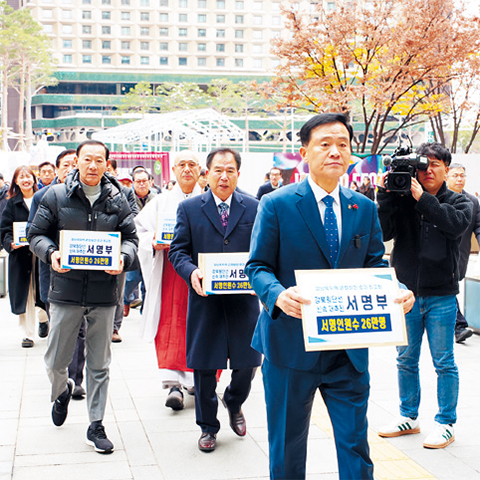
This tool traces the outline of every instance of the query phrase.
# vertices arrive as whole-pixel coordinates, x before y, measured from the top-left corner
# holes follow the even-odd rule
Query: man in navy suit
[[[177,273],[183,278],[189,287],[189,298],[187,318],[187,366],[194,371],[196,421],[202,431],[198,444],[200,451],[211,452],[216,448],[216,435],[221,427],[217,417],[216,373],[218,369],[226,369],[228,359],[232,373],[230,385],[226,388],[222,401],[228,410],[231,428],[239,436],[246,435],[246,423],[241,408],[250,391],[251,383],[256,367],[260,365],[261,357],[250,345],[259,312],[258,298],[250,294],[220,295],[204,295],[202,288],[203,273],[198,267],[198,253],[249,252],[251,234],[259,202],[252,197],[235,191],[239,174],[241,159],[239,153],[226,147],[212,151],[207,158],[208,177],[210,190],[202,195],[181,202],[177,211],[177,222],[169,253],[169,259]]]
[[[303,182],[285,187],[262,198],[252,235],[250,256],[246,270],[251,283],[263,305],[252,343],[254,348],[266,356],[262,367],[265,390],[269,436],[270,474],[272,479],[305,479],[308,428],[315,393],[318,388],[326,404],[333,427],[337,452],[340,479],[373,479],[373,468],[367,440],[367,404],[369,393],[368,349],[360,349],[314,352],[305,352],[301,320],[301,304],[310,304],[295,285],[294,271],[298,269],[369,268],[386,266],[381,230],[374,202],[360,194],[339,186],[337,181],[345,173],[350,162],[353,130],[345,114],[320,114],[310,119],[300,130],[302,159],[309,165],[310,174]],[[410,310],[414,301],[412,292],[404,291],[397,301],[404,304],[404,310]],[[337,237],[337,247],[331,249],[326,233]],[[335,228],[326,232],[326,224],[332,226],[331,207],[335,218]]]

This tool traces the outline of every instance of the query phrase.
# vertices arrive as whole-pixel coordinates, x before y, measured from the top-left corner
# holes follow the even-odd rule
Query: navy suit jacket
[[[387,267],[387,262],[383,260],[384,246],[375,203],[358,193],[340,186],[340,197],[342,216],[342,238],[336,265],[332,265],[325,233],[314,194],[306,178],[303,182],[287,186],[262,198],[252,235],[250,255],[246,270],[251,284],[264,306],[259,318],[252,345],[255,349],[264,354],[270,362],[296,369],[307,370],[315,366],[321,352],[305,352],[301,321],[286,314],[274,305],[279,295],[283,290],[296,285],[294,271],[312,269]],[[354,367],[362,373],[368,366],[368,349],[349,349],[347,353]]]
[[[259,366],[262,356],[250,346],[260,309],[257,297],[249,294],[215,295],[204,297],[198,295],[191,286],[190,275],[198,266],[198,253],[249,252],[251,234],[259,202],[253,197],[234,192],[232,198],[227,229],[224,231],[213,194],[209,191],[180,203],[177,212],[177,221],[169,253],[169,259],[177,273],[182,277],[189,287],[189,303],[187,317],[187,367],[197,369],[226,369],[228,357],[231,369],[248,368]]]

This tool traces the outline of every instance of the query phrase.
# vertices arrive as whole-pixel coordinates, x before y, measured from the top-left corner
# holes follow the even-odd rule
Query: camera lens
[[[392,172],[388,174],[387,181],[388,185],[387,189],[393,192],[407,193],[410,189],[411,185],[411,177],[409,173],[403,172]]]
[[[393,184],[392,186],[397,190],[403,190],[406,188],[407,184],[407,183],[406,179],[404,175],[399,175],[395,176],[392,183]]]

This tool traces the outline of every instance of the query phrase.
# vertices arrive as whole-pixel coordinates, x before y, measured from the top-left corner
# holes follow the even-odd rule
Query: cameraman
[[[406,316],[408,346],[397,347],[398,354],[397,361],[401,416],[377,433],[384,438],[420,432],[418,413],[420,398],[419,359],[423,334],[426,330],[434,367],[437,373],[437,394],[439,409],[435,419],[435,428],[426,438],[423,444],[424,448],[444,448],[455,440],[453,425],[456,421],[456,409],[458,397],[458,371],[454,359],[454,334],[456,314],[456,295],[458,291],[458,268],[459,246],[462,234],[468,228],[472,213],[472,203],[464,196],[448,189],[445,180],[451,160],[451,153],[440,143],[423,143],[415,153],[429,157],[429,166],[424,170],[417,169],[417,178],[411,178],[411,194],[400,194],[387,191],[384,187],[386,174],[380,183],[377,196],[379,217],[385,242],[394,238],[394,246],[391,256],[391,264],[395,269],[399,280],[415,293],[416,301],[412,309]]]

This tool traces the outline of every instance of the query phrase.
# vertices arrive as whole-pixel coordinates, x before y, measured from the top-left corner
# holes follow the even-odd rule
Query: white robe
[[[201,190],[197,183],[191,194],[185,195],[177,183],[172,190],[158,195],[144,207],[135,218],[139,240],[138,256],[145,285],[146,293],[144,300],[142,318],[140,325],[140,334],[143,339],[149,342],[153,341],[157,334],[161,311],[162,283],[164,254],[163,250],[155,251],[152,246],[153,237],[156,230],[158,212],[167,213],[176,213],[178,204],[185,199],[201,194]]]

